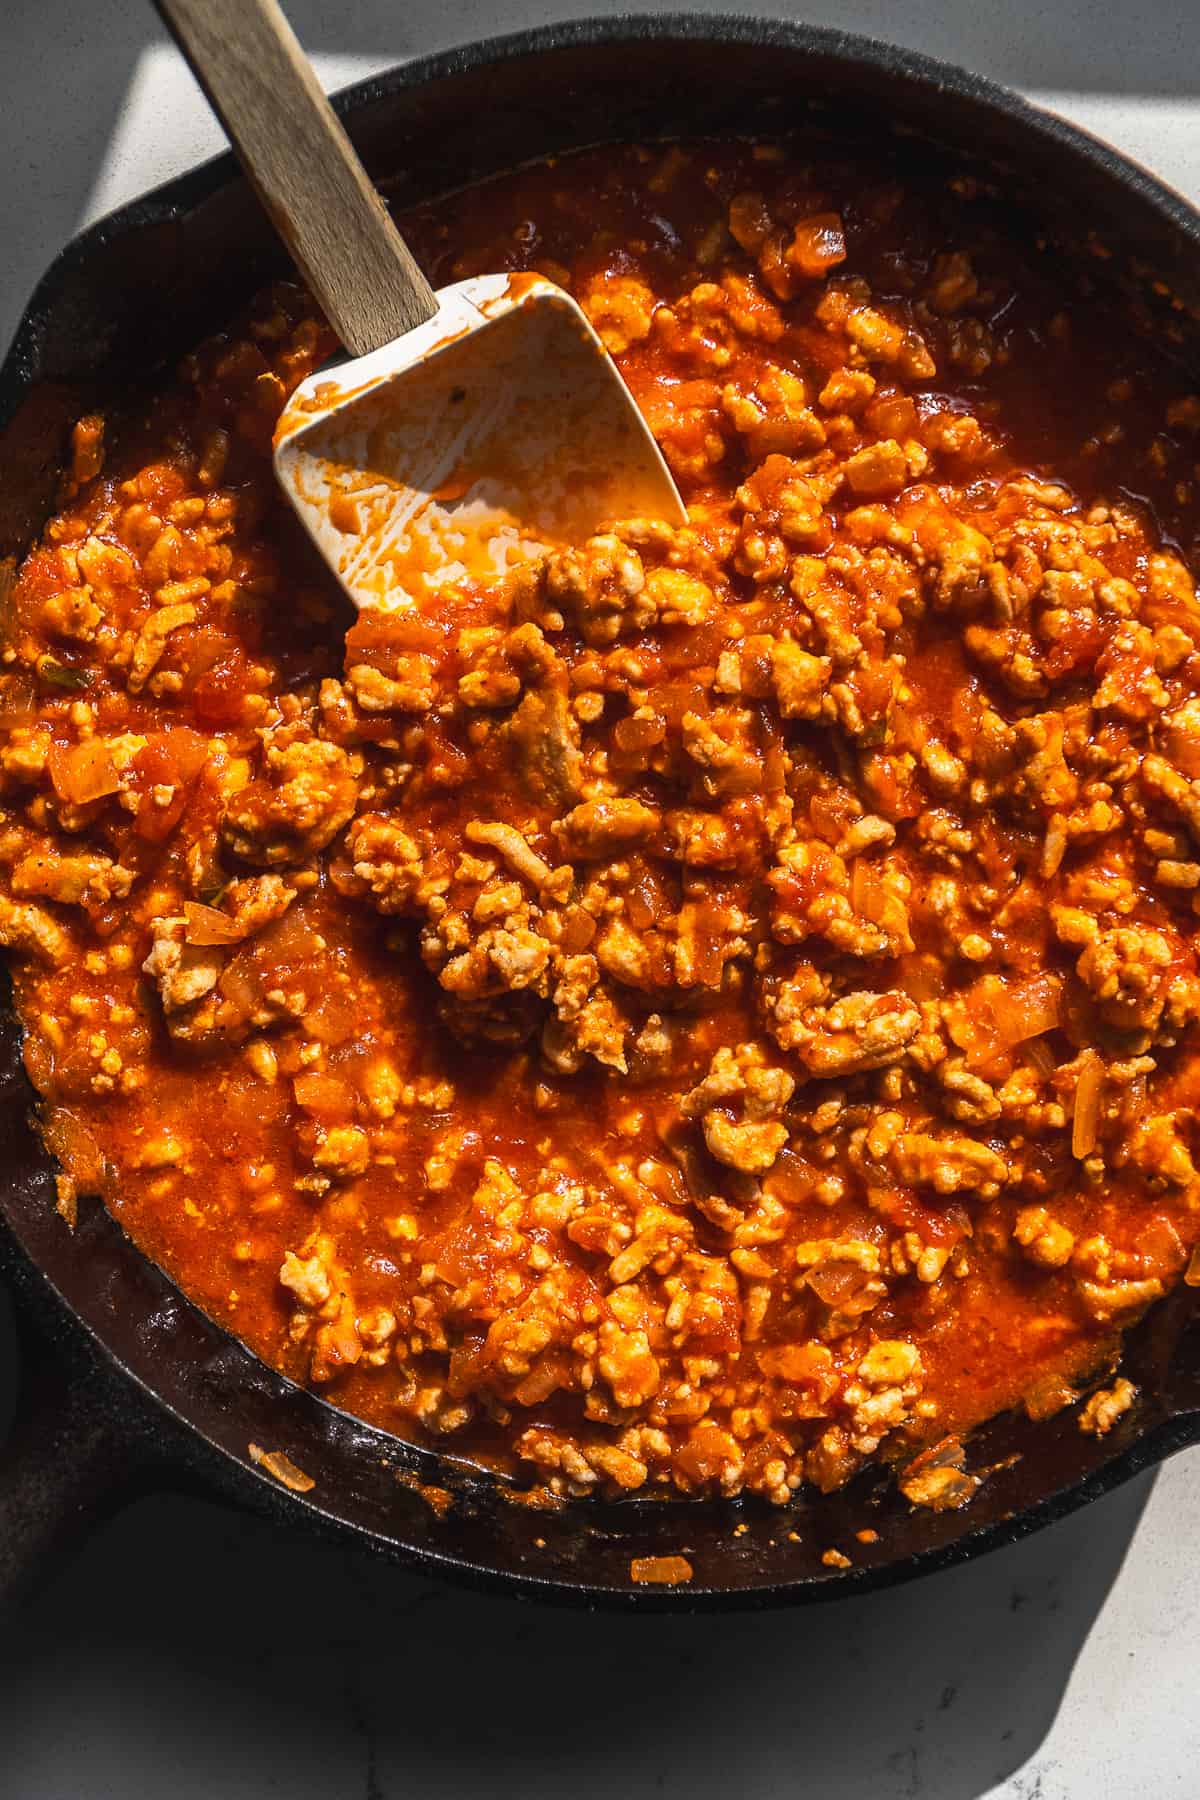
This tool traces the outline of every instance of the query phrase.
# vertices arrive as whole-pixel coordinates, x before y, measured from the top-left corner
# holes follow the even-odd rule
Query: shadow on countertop
[[[805,1795],[839,1800],[977,1800],[1034,1757],[1054,1719],[1070,1674],[1119,1569],[1152,1487],[1147,1475],[1036,1537],[971,1565],[881,1594],[789,1611],[719,1617],[631,1617],[563,1612],[459,1592],[338,1549],[315,1547],[201,1500],[144,1500],[112,1521],[26,1612],[0,1625],[0,1790],[8,1800],[93,1800],[134,1793],[184,1800],[393,1800],[546,1799]]]

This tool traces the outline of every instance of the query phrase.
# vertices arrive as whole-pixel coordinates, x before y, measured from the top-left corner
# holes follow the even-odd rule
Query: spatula
[[[317,372],[294,392],[275,433],[275,470],[285,493],[355,605],[386,608],[428,604],[446,583],[495,575],[549,544],[577,541],[618,517],[647,517],[681,525],[687,516],[666,465],[625,384],[579,306],[557,285],[536,274],[480,276],[435,291],[429,286],[363,169],[276,0],[155,0],[219,117],[261,200],[351,359]]]

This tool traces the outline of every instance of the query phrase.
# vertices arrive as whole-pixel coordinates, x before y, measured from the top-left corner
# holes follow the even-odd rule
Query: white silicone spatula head
[[[276,431],[276,471],[284,490],[355,605],[390,607],[429,600],[444,583],[499,572],[547,543],[576,541],[615,518],[639,516],[683,524],[686,512],[654,440],[610,358],[575,301],[541,276],[485,276],[433,292],[388,216],[275,0],[155,0],[229,134],[253,184],[312,290],[353,359],[309,378],[293,395]]]

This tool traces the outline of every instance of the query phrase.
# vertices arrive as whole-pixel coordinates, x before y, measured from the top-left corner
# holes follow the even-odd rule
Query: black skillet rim
[[[656,1612],[746,1609],[848,1597],[960,1564],[1056,1522],[1200,1438],[1200,1414],[1188,1411],[1157,1420],[1095,1469],[1016,1512],[935,1547],[871,1568],[852,1568],[821,1580],[769,1581],[758,1587],[614,1588],[511,1570],[398,1542],[282,1489],[207,1436],[137,1374],[91,1325],[81,1320],[47,1274],[18,1249],[13,1274],[43,1320],[69,1335],[82,1333],[106,1370],[134,1388],[143,1407],[172,1420],[186,1436],[177,1460],[290,1527],[303,1522],[342,1541],[369,1545],[393,1561],[479,1589],[576,1605]],[[1200,248],[1200,211],[1167,184],[1103,141],[997,83],[929,56],[835,28],[744,16],[633,13],[560,22],[478,40],[411,61],[341,89],[332,99],[340,115],[456,74],[549,51],[651,40],[740,43],[824,56],[977,104],[1020,128],[1025,136],[1098,165],[1153,212],[1174,238]],[[226,151],[124,205],[77,234],[51,263],[26,307],[0,371],[0,424],[10,418],[38,376],[42,325],[67,281],[102,244],[186,213],[238,176],[234,155]]]

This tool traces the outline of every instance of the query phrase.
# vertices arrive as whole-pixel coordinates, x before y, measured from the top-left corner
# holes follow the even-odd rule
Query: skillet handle
[[[145,1465],[135,1437],[124,1435],[114,1421],[113,1386],[78,1328],[48,1331],[32,1317],[27,1297],[12,1292],[20,1358],[20,1384],[16,1416],[8,1440],[0,1442],[0,1608],[16,1602],[53,1571],[61,1555],[79,1544],[92,1526],[129,1495]]]

